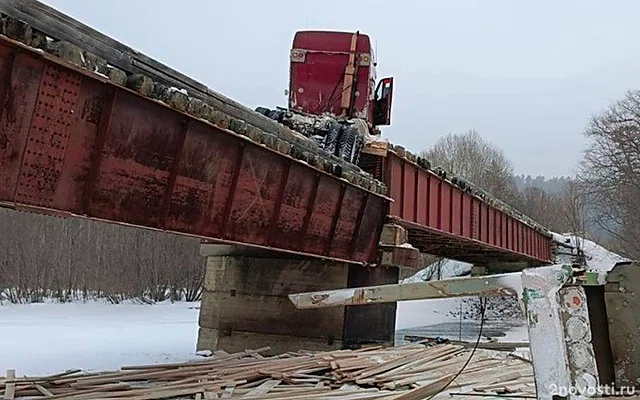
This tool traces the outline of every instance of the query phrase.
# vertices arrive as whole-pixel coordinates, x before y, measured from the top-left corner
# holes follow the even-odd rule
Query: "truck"
[[[310,30],[295,32],[290,52],[289,87],[285,92],[288,96],[288,107],[272,109],[258,106],[257,111],[314,140],[318,145],[332,154],[353,164],[358,164],[360,151],[371,138],[379,138],[381,134],[380,127],[390,125],[393,93],[393,76],[377,80],[376,70],[377,64],[370,37],[358,31],[353,33],[347,32]]]

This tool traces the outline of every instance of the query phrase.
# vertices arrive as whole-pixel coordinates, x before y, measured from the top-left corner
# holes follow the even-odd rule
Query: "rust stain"
[[[571,302],[567,302],[565,303],[567,308],[572,308],[572,306],[579,307],[581,306],[582,302],[581,298],[578,296],[573,296],[571,300]]]
[[[9,85],[7,89],[7,94],[3,106],[3,114],[7,121],[12,124],[15,124],[17,120],[17,111],[16,113],[17,106],[15,96],[15,89],[14,85]]]
[[[353,304],[363,304],[367,303],[366,298],[366,293],[364,289],[357,289],[354,291],[353,300]]]

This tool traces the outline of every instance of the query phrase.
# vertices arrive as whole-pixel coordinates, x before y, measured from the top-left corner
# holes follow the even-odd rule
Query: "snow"
[[[450,314],[458,311],[463,301],[456,298],[449,299],[427,300],[420,300],[398,303],[397,326],[398,330],[420,331],[421,328],[430,327],[440,327],[445,331],[447,325],[459,320]],[[618,263],[628,260],[592,241],[573,235],[564,235],[552,233],[554,240],[571,248],[560,248],[569,258],[557,257],[556,263],[572,262],[577,253],[576,248],[580,248],[584,253],[588,270],[603,272],[609,271]],[[470,273],[472,265],[459,261],[444,259],[433,264],[402,280],[402,283],[411,283],[438,279],[437,268],[440,267],[440,279],[445,279],[467,275]],[[511,320],[503,327],[505,336],[499,340],[503,341],[517,342],[528,340],[528,332],[524,321]],[[519,275],[515,274],[505,277],[505,286],[516,288],[517,293],[521,296],[522,287]],[[438,328],[427,330],[436,332]]]
[[[440,327],[443,331],[447,331],[450,324],[459,322],[459,317],[451,314],[460,312],[461,307],[465,308],[464,300],[460,298],[417,300],[398,303],[396,325],[398,330],[410,330],[419,332],[426,327]],[[448,259],[443,259],[432,264],[409,277],[402,280],[401,283],[412,283],[438,279],[438,268],[440,268],[440,279],[447,279],[469,275],[471,271],[472,265],[464,262]],[[514,320],[508,320],[500,328],[509,337],[508,341],[527,341],[527,330],[520,325],[522,321]],[[519,295],[522,290],[518,275],[510,275],[504,278],[505,286],[512,287]],[[468,338],[477,334],[472,333]],[[427,333],[432,331],[427,329]]]
[[[477,321],[473,318],[465,318],[462,325],[458,314],[469,311],[470,307],[465,301],[471,298],[445,298],[443,299],[435,299],[398,302],[397,309],[396,328],[400,331],[396,335],[396,340],[402,340],[403,334],[412,334],[430,336],[439,336],[457,340],[459,334],[463,340],[475,341],[477,334]],[[485,335],[491,336],[498,335],[499,341],[528,342],[528,331],[522,319],[498,312],[493,318],[488,318],[485,324]],[[435,263],[401,282],[410,283],[428,280],[437,280],[437,275],[433,273],[439,264],[441,270],[441,279],[446,279],[468,275],[471,269],[471,264],[447,259]],[[505,274],[501,279],[505,287],[510,287],[521,297],[522,287],[519,274]]]
[[[188,361],[197,357],[195,353],[198,325],[198,303],[164,303],[153,305],[125,304],[116,305],[97,302],[60,304],[52,303],[19,305],[3,304],[0,308],[0,355],[0,371],[15,369],[18,376],[27,375],[35,376],[53,374],[68,369],[77,368],[85,370],[113,370],[125,365]]]
[[[76,368],[88,371],[116,370],[125,365],[133,365],[188,361],[199,358],[196,349],[199,303],[160,303],[155,305],[127,304],[114,305],[98,301],[84,303],[54,303],[14,305],[6,303],[0,306],[0,331],[4,340],[0,340],[0,371],[15,369],[18,376],[42,376]],[[455,334],[451,334],[451,339],[457,339],[459,318],[452,316],[451,312],[460,310],[460,299],[436,299],[425,301],[410,301],[398,303],[397,330],[416,327],[431,326],[442,324],[454,325]],[[522,327],[516,326],[507,329],[499,328],[508,335],[499,340],[526,341],[526,328],[522,337]],[[477,320],[467,321],[466,333],[469,338],[477,336]]]
[[[528,327],[525,325],[517,325],[519,326],[514,326],[510,328],[505,331],[505,336],[499,341],[506,342],[529,342],[529,336]]]
[[[608,250],[602,246],[592,241],[574,235],[553,233],[553,241],[574,247],[570,254],[575,255],[575,249],[580,248],[584,253],[588,270],[606,272],[611,270],[617,263],[621,262],[630,261],[615,253]]]
[[[396,329],[400,330],[457,321],[458,319],[450,314],[460,309],[460,299],[450,298],[448,299],[438,299],[407,301],[397,303],[397,308]],[[421,282],[432,279],[437,279],[437,268],[440,267],[440,275],[444,279],[463,275],[471,271],[471,264],[447,259],[432,264],[409,277],[402,280],[401,283],[410,283]]]
[[[436,262],[419,271],[410,277],[403,279],[400,283],[408,283],[421,282],[427,280],[432,276],[435,280],[437,276],[437,268],[440,267],[440,275],[443,279],[467,275],[471,272],[471,264],[449,259],[444,259],[444,260]]]
[[[454,322],[460,320],[449,313],[459,310],[459,299],[432,299],[430,300],[421,300],[398,302],[397,307],[396,328],[398,330],[446,322]]]
[[[107,79],[109,79],[108,75],[105,74],[100,72],[98,67],[96,66],[93,71],[95,74]]]
[[[522,275],[523,285],[539,295],[530,297],[527,303],[529,314],[535,316],[534,323],[530,323],[530,349],[535,356],[533,363],[536,373],[536,380],[538,384],[538,395],[542,398],[552,398],[550,391],[554,384],[560,387],[571,387],[571,381],[568,368],[569,362],[565,340],[565,334],[562,330],[562,325],[556,322],[561,320],[561,309],[557,307],[559,291],[569,277],[563,273],[562,267],[556,266],[525,270]]]
[[[169,90],[171,92],[180,92],[186,95],[188,95],[188,93],[186,89],[174,87],[170,87]]]
[[[460,298],[445,299],[421,300],[400,302],[397,304],[396,333],[396,344],[402,343],[405,334],[432,337],[442,337],[454,340],[462,339],[473,342],[477,339],[479,324],[479,319],[466,319],[461,321],[459,317],[451,314],[455,312],[458,313],[469,309],[469,305],[464,303]],[[511,318],[486,318],[483,330],[483,336],[485,342],[488,337],[503,342],[528,342],[528,330],[523,320]]]

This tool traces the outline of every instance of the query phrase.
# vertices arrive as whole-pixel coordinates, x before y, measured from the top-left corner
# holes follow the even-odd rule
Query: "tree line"
[[[551,230],[559,233],[584,231],[584,224],[582,219],[583,213],[581,199],[577,194],[578,188],[575,180],[564,178],[559,186],[555,181],[552,189],[546,189],[542,179],[533,180],[514,175],[513,163],[503,151],[483,138],[477,131],[472,130],[461,134],[450,134],[441,138],[430,148],[422,152],[422,156],[430,160],[432,165],[439,166],[450,173],[464,178]]]
[[[577,178],[584,197],[591,206],[589,217],[594,224],[610,234],[616,250],[633,259],[640,259],[640,185],[640,90],[628,91],[625,96],[592,118],[585,132],[588,142],[588,146],[581,160]]]
[[[41,302],[49,297],[63,302],[101,298],[117,304],[127,298],[149,303],[167,300],[181,300],[194,301],[200,298],[204,276],[204,260],[199,253],[199,241],[193,238],[156,231],[78,218],[59,218],[4,209],[0,209],[0,226],[4,227],[0,235],[0,300],[16,303],[29,302]]]
[[[434,165],[439,166],[476,184],[551,230],[560,233],[567,233],[594,240],[631,259],[640,259],[640,153],[640,90],[626,92],[625,96],[590,118],[587,128],[583,133],[587,146],[580,159],[578,173],[573,177],[556,178],[545,188],[544,179],[514,175],[513,164],[501,149],[488,142],[475,130],[460,134],[449,134],[421,153]]]

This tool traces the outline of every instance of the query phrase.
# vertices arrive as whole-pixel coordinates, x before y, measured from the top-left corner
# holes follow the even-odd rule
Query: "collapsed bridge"
[[[11,208],[60,216],[88,218],[193,236],[203,240],[203,254],[209,258],[200,321],[200,348],[251,348],[256,341],[278,343],[273,349],[338,347],[352,343],[393,341],[395,304],[299,313],[286,300],[287,293],[398,282],[398,266],[419,267],[419,251],[501,269],[548,264],[552,260],[551,235],[542,227],[463,179],[448,178],[422,158],[367,133],[357,133],[367,140],[346,159],[289,127],[242,105],[35,0],[0,0],[3,17],[0,47],[0,205]],[[349,40],[344,55],[354,88],[365,64],[357,40]],[[313,62],[313,58],[296,57],[292,62]],[[345,96],[345,110],[353,107]],[[308,54],[322,53],[315,47]]]

